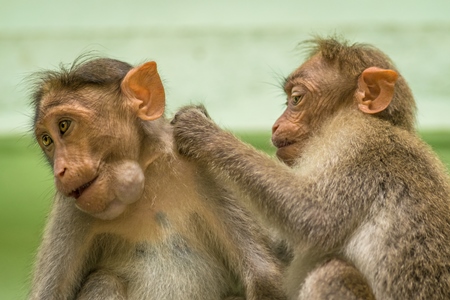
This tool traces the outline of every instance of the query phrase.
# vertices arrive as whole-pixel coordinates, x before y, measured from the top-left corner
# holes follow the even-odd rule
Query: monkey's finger
[[[202,104],[198,105],[197,104],[196,108],[199,112],[200,111],[206,118],[211,119],[211,118],[208,112],[207,111],[206,107]]]
[[[170,124],[174,125],[175,124],[180,120],[182,116],[185,117],[187,116],[188,119],[193,118],[196,114],[203,115],[201,116],[208,118],[206,119],[210,119],[210,117],[204,105],[199,105],[195,106],[191,105],[190,106],[186,106],[181,108],[174,116],[170,123]]]

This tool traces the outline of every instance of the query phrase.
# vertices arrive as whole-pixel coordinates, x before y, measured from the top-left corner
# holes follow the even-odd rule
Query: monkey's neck
[[[388,140],[393,131],[405,130],[392,126],[389,122],[370,115],[367,115],[356,109],[354,110],[342,110],[334,115],[334,116],[313,134],[307,145],[303,150],[301,158],[296,162],[295,167],[301,166],[302,169],[307,169],[307,166],[317,170],[317,161],[323,161],[324,158],[330,163],[337,162],[334,158],[343,157],[341,154],[346,152],[345,159],[356,159],[367,151],[368,148],[378,149],[380,143],[388,143]],[[325,167],[329,167],[325,162],[320,163]],[[360,143],[363,139],[366,143]]]
[[[165,157],[169,159],[173,156],[174,150],[174,146],[172,134],[172,128],[167,120],[162,118],[157,120],[144,123],[144,133],[142,147],[141,146],[140,164],[144,170],[147,170],[151,164],[160,158]]]

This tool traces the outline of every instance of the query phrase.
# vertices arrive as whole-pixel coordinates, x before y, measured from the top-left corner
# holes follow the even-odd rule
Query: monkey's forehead
[[[61,116],[74,117],[78,116],[87,118],[95,116],[94,111],[89,107],[82,102],[77,99],[73,99],[62,97],[43,97],[36,110],[35,124],[40,124],[45,122],[49,118]]]
[[[81,106],[93,109],[96,103],[105,102],[104,95],[99,89],[91,88],[84,88],[79,90],[63,89],[55,89],[49,90],[45,93],[44,93],[37,106],[38,110],[45,111],[52,107],[66,105],[77,106]]]
[[[315,55],[301,65],[288,76],[285,81],[284,88],[286,93],[290,92],[293,87],[297,85],[303,85],[309,90],[317,90],[322,84],[327,83],[330,79],[336,77],[332,69],[329,64],[325,64],[322,56],[320,53]]]
[[[319,81],[307,70],[299,68],[288,76],[285,81],[284,86],[284,91],[288,94],[290,93],[293,87],[302,85],[306,90],[310,90],[311,91],[316,89],[317,84],[315,84]]]

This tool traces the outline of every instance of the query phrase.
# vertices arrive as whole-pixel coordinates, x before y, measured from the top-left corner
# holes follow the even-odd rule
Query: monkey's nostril
[[[272,128],[272,134],[274,134],[277,130],[279,126],[278,124],[274,124]]]
[[[55,170],[55,175],[58,177],[62,177],[64,176],[66,171],[67,171],[67,168],[61,168],[63,169]]]

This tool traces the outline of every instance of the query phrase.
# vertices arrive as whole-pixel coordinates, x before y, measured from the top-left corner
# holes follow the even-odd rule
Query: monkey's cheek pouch
[[[144,191],[145,179],[144,173],[142,169],[138,163],[134,161],[124,161],[114,167],[114,176],[116,184],[113,186],[115,197],[123,203],[130,204],[136,202],[142,195]]]

